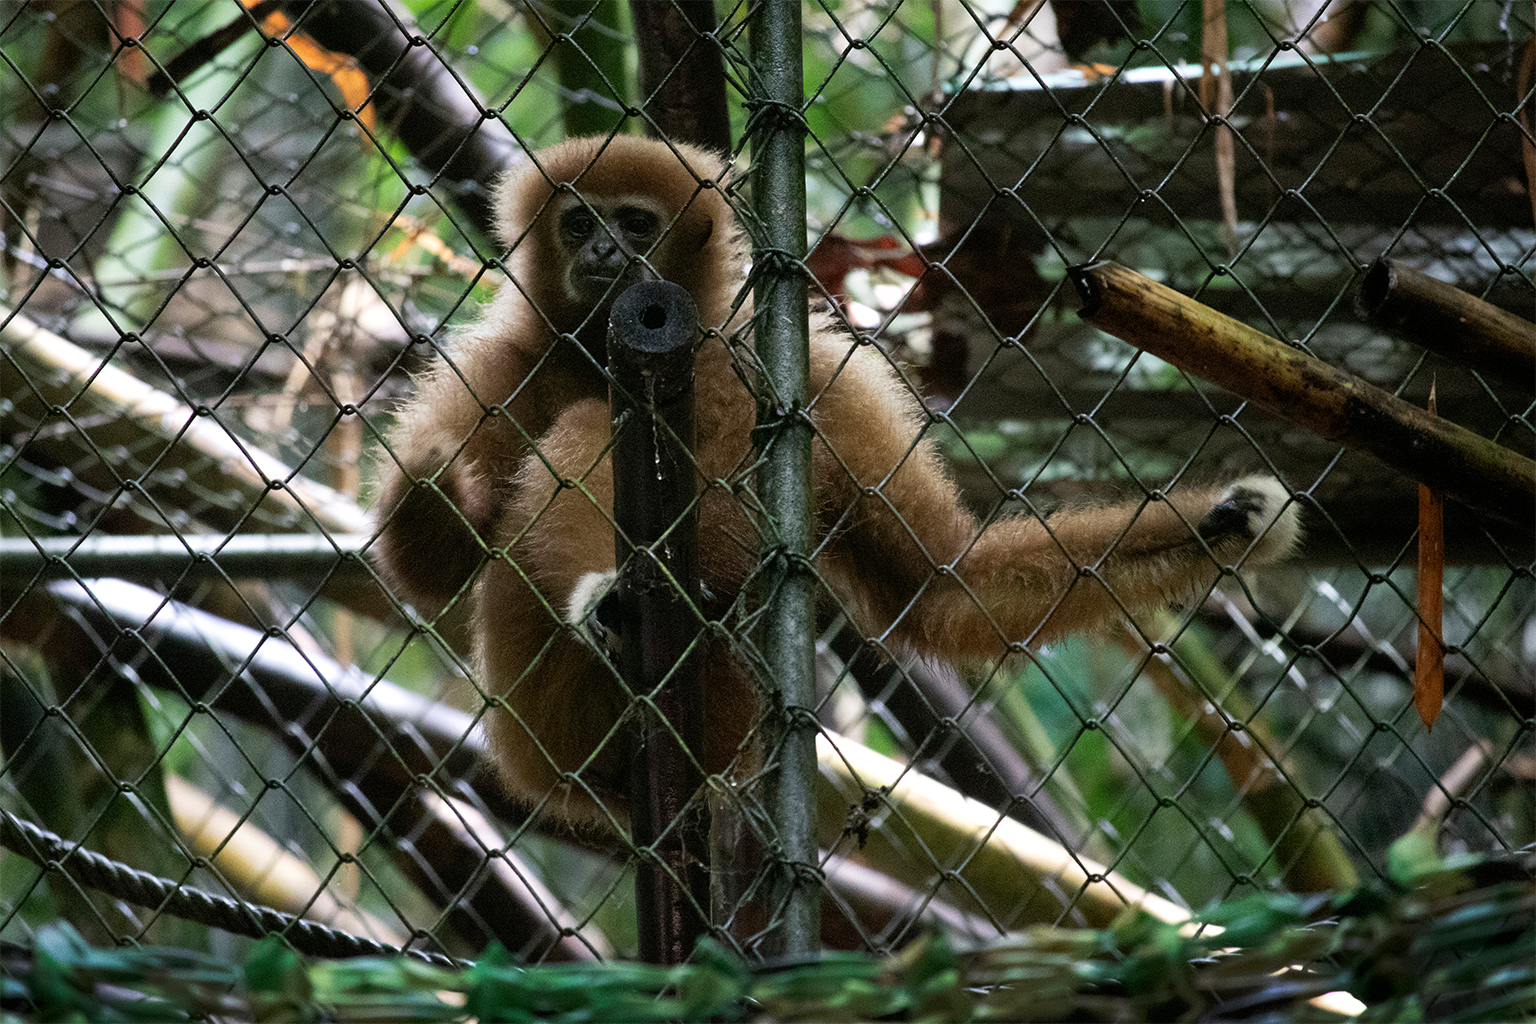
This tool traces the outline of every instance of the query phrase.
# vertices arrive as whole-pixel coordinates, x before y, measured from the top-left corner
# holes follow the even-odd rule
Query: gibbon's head
[[[744,262],[734,216],[719,187],[728,167],[721,158],[695,147],[624,135],[571,139],[534,154],[529,162],[509,173],[498,186],[497,209],[500,240],[511,249],[509,271],[522,290],[559,331],[574,332],[585,326],[605,332],[608,308],[630,284],[657,276],[685,287],[694,299],[703,326],[721,326],[728,318]]]

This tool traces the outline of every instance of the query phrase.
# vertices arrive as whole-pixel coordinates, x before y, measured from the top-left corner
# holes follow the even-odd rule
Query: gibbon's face
[[[592,309],[606,307],[631,284],[665,274],[665,268],[652,266],[647,260],[660,238],[664,224],[663,211],[647,197],[633,196],[581,198],[562,196],[557,209],[556,240],[566,265],[565,296],[579,308]]]

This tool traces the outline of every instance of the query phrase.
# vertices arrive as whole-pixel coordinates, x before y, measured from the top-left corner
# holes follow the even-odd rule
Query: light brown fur
[[[601,353],[592,311],[563,304],[549,260],[554,249],[539,215],[567,180],[584,196],[644,193],[678,215],[648,260],[657,273],[690,289],[705,332],[696,367],[697,460],[705,489],[700,520],[699,573],[716,612],[736,601],[757,563],[757,530],[730,487],[750,484],[756,405],[728,337],[751,313],[734,307],[746,261],[733,216],[715,183],[726,171],[718,159],[692,148],[625,137],[567,142],[535,157],[540,168],[513,175],[501,192],[511,283],[419,386],[392,436],[381,506],[380,562],[389,578],[428,612],[472,587],[477,680],[498,702],[486,716],[487,737],[511,792],[569,821],[623,817],[630,742],[619,723],[630,704],[616,673],[567,606],[583,577],[614,571],[609,411],[602,377],[581,347]],[[1256,564],[1283,556],[1297,539],[1296,512],[1274,481],[1251,479],[1212,489],[1180,487],[1166,498],[1060,511],[1049,519],[1005,518],[983,524],[962,508],[916,400],[881,355],[818,318],[812,321],[811,382],[819,572],[828,592],[865,632],[915,652],[962,663],[1001,657],[1014,647],[1084,631],[1211,586],[1223,564]],[[756,696],[748,671],[723,640],[705,652],[705,771],[722,772],[749,766]]]

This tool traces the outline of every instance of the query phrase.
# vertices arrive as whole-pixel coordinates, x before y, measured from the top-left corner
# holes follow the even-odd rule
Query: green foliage
[[[6,951],[5,1008],[37,1020],[178,1020],[211,1015],[266,1021],[482,1021],[989,1020],[1339,1019],[1306,1001],[1327,992],[1345,990],[1367,1004],[1362,1020],[1502,1021],[1536,1014],[1536,887],[1528,854],[1422,875],[1411,889],[1381,881],[1341,894],[1264,893],[1209,908],[1198,933],[1133,912],[1104,930],[1033,929],[985,947],[957,952],[938,936],[924,936],[891,957],[844,953],[788,962],[749,965],[706,938],[690,963],[672,968],[628,962],[521,967],[498,945],[461,971],[400,957],[311,962],[274,935],[254,946],[243,965],[170,948],[95,949],[65,923],[40,929],[26,955]]]
[[[1433,830],[1414,828],[1392,843],[1388,850],[1388,869],[1392,878],[1405,884],[1422,875],[1440,868],[1444,864],[1439,854]]]

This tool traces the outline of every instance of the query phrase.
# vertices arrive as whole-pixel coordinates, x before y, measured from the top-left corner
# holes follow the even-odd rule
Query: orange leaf
[[[308,67],[331,78],[347,107],[356,113],[363,126],[371,133],[375,130],[375,114],[370,102],[370,85],[366,75],[357,64],[354,58],[325,49],[301,32],[292,32],[292,23],[282,12],[273,12],[262,21],[262,29],[269,36],[283,39],[285,44],[296,57]],[[243,0],[246,6],[251,6],[257,0]]]

